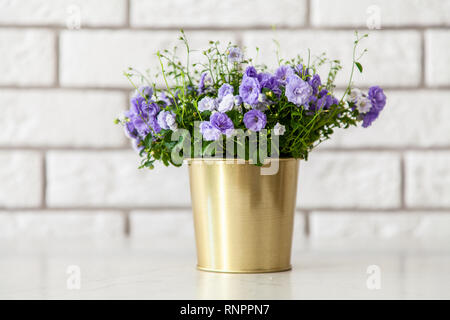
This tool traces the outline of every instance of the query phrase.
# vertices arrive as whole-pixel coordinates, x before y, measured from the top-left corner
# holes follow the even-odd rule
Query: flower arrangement
[[[157,53],[161,69],[160,74],[165,88],[157,88],[155,81],[149,81],[147,76],[131,68],[125,74],[137,91],[131,99],[131,107],[115,122],[124,125],[125,132],[142,158],[141,167],[153,168],[155,161],[160,160],[166,165],[182,165],[173,159],[187,143],[188,148],[181,157],[220,157],[253,159],[255,164],[262,164],[268,148],[282,158],[298,158],[307,160],[309,152],[320,143],[330,138],[336,128],[348,128],[362,122],[363,127],[369,127],[385,106],[386,98],[381,88],[377,86],[370,87],[367,93],[353,87],[352,78],[356,70],[363,71],[360,60],[366,49],[357,57],[357,45],[368,35],[359,36],[357,32],[353,50],[352,67],[348,85],[340,99],[334,95],[336,74],[341,70],[340,61],[327,59],[323,54],[313,59],[309,57],[305,60],[299,56],[290,60],[278,59],[279,66],[273,73],[269,72],[267,66],[254,64],[252,59],[247,59],[239,47],[231,44],[221,51],[218,42],[210,42],[210,47],[202,52],[207,62],[189,63],[191,50],[183,30],[180,37],[186,48],[186,62],[182,63],[175,53],[167,50]],[[318,67],[329,63],[330,69],[324,81],[317,72]],[[135,77],[147,84],[140,86],[135,85]],[[260,148],[250,148],[251,142],[260,143]],[[239,138],[239,133],[248,138],[249,144]]]

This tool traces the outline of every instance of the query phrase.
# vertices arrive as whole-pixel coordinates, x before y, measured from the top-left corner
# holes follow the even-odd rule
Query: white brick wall
[[[131,24],[134,26],[171,27],[175,26],[194,27],[203,27],[207,28],[216,27],[225,27],[240,28],[271,25],[297,27],[305,25],[306,19],[306,0],[265,1],[255,0],[242,1],[238,0],[217,1],[179,0],[152,1],[140,0],[131,0]]]
[[[61,33],[60,48],[60,77],[62,86],[70,86],[83,87],[87,86],[102,87],[117,87],[130,88],[130,84],[123,74],[130,66],[142,71],[150,70],[152,77],[159,71],[159,62],[156,54],[157,50],[172,49],[176,43],[182,53],[181,42],[177,40],[179,34],[175,31],[130,31],[91,30],[87,31],[65,31]],[[199,55],[198,50],[207,46],[210,40],[220,40],[224,43],[232,42],[236,43],[235,33],[215,32],[189,32],[190,45],[192,50],[196,50],[192,59]],[[162,79],[157,82],[163,84]]]
[[[42,158],[40,154],[36,152],[22,151],[0,151],[0,207],[36,207],[41,205],[42,191]]]
[[[319,152],[311,154],[309,161],[300,163],[300,172],[298,188],[299,192],[297,204],[302,208],[395,208],[400,206],[400,164],[399,157],[395,154],[375,152],[356,153],[352,152]]]
[[[79,18],[81,26],[115,26],[124,25],[127,20],[126,10],[126,0],[12,0],[0,0],[0,25],[7,25],[11,24],[18,25],[36,25],[45,26],[52,25],[65,26],[72,21]]]
[[[449,105],[442,102],[450,99],[450,91],[440,90],[421,90],[411,91],[401,91],[387,90],[386,94],[388,95],[387,105],[376,122],[369,128],[358,127],[347,130],[338,130],[333,138],[322,145],[323,148],[337,148],[341,147],[352,148],[362,147],[389,148],[414,148],[441,147],[445,148],[450,146],[450,128],[449,124],[450,114],[450,109]]]
[[[106,212],[104,211],[37,211],[17,211],[15,212],[3,212],[0,216],[0,239],[5,239],[17,237],[29,239],[43,238],[54,239],[72,237],[76,238],[83,237],[83,239],[90,238],[97,238],[106,236],[113,237],[123,237],[125,226],[125,222],[124,215],[117,211]]]
[[[56,59],[55,48],[55,37],[52,31],[44,30],[36,30],[28,29],[24,30],[14,29],[0,29],[0,85],[11,85],[32,86],[34,85],[47,86],[54,84],[55,80]]]
[[[48,153],[47,160],[47,202],[50,207],[80,207],[84,206],[93,207],[115,206],[130,207],[136,206],[161,207],[176,207],[189,205],[189,190],[187,172],[186,168],[166,167],[158,164],[152,172],[148,169],[138,170],[139,160],[138,156],[132,151],[102,152],[90,152],[76,151],[72,152],[60,151],[53,151]]]
[[[442,208],[450,207],[450,152],[412,152],[406,154],[405,162],[406,168],[406,188],[405,192],[406,198],[406,206],[411,207]]]
[[[331,26],[335,27],[344,26],[352,26],[365,27],[367,22],[367,18],[379,13],[382,27],[389,26],[433,26],[450,25],[450,0],[416,0],[412,1],[398,0],[346,0],[342,1],[326,0],[313,0],[311,3],[311,20],[313,25],[318,26]]]
[[[2,108],[2,116],[0,120],[0,145],[12,147],[23,146],[58,146],[81,147],[99,147],[124,146],[126,139],[118,126],[111,121],[124,110],[127,95],[120,92],[110,91],[72,91],[52,89],[50,90],[4,90],[0,91],[0,104]]]
[[[170,235],[192,236],[187,169],[157,167],[155,171],[137,170],[138,160],[119,128],[112,123],[115,115],[125,108],[131,89],[122,73],[128,66],[155,72],[158,68],[155,51],[173,46],[180,28],[185,28],[193,49],[203,48],[209,40],[231,41],[246,47],[248,54],[253,55],[255,45],[260,48],[259,60],[272,65],[275,57],[273,37],[280,41],[282,57],[306,53],[309,47],[315,55],[325,51],[331,56],[341,59],[344,69],[337,80],[341,90],[349,73],[354,27],[371,35],[361,44],[370,50],[363,59],[364,76],[356,75],[355,83],[363,88],[376,83],[386,88],[388,103],[379,120],[370,128],[341,131],[311,154],[309,162],[300,165],[296,242],[307,236],[312,238],[363,237],[450,238],[450,54],[450,0],[345,0],[292,0],[275,2],[267,0],[235,1],[187,0],[148,1],[140,0],[0,0],[0,238],[85,236],[98,235],[139,237],[158,232]],[[379,19],[381,30],[367,30],[367,22]],[[81,30],[69,30],[78,20]]]
[[[448,239],[448,230],[450,227],[450,215],[433,212],[401,212],[397,213],[375,212],[367,213],[358,211],[352,212],[327,212],[316,211],[310,214],[310,233],[313,238],[359,238],[370,237],[386,239],[398,237],[419,238],[424,237],[441,238]]]
[[[426,32],[426,81],[429,86],[450,86],[450,56],[448,53],[448,49],[450,46],[450,39],[448,31],[444,29],[442,30],[430,30]]]
[[[367,48],[368,52],[362,59],[364,70],[363,75],[356,73],[354,79],[361,86],[369,86],[375,83],[385,86],[417,86],[420,81],[420,34],[415,31],[370,31],[364,30],[364,32],[370,34],[369,39],[361,43],[361,49]],[[273,67],[276,63],[276,46],[272,39],[276,39],[281,43],[280,54],[281,58],[290,58],[300,54],[304,57],[308,57],[308,47],[312,54],[317,56],[324,52],[329,56],[340,60],[344,65],[343,69],[338,75],[336,84],[345,87],[348,81],[351,64],[354,35],[353,31],[320,31],[302,30],[294,32],[290,30],[270,31],[248,31],[243,34],[243,41],[251,56],[256,56],[255,47],[260,47],[259,61],[265,61],[272,62]],[[327,72],[329,67],[326,65],[319,70]]]

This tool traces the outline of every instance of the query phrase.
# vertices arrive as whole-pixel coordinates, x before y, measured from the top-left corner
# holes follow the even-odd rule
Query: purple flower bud
[[[245,71],[244,74],[245,76],[255,78],[257,77],[257,73],[256,69],[252,66],[248,66]]]
[[[228,60],[233,63],[238,62],[242,61],[243,55],[241,51],[240,48],[236,47],[231,47],[233,48],[230,48],[228,56]]]

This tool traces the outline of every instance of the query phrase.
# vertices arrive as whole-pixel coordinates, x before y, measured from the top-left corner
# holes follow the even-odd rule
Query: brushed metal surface
[[[188,163],[198,262],[198,269],[208,271],[246,273],[286,271],[292,267],[290,263],[294,215],[297,189],[298,161],[294,159],[279,159],[279,171],[274,175],[261,175],[261,168],[248,163],[240,164],[233,160],[219,159],[215,160],[197,159],[190,159]]]

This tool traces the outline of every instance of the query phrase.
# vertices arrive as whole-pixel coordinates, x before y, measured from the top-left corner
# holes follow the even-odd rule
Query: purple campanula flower
[[[260,85],[257,79],[252,77],[244,77],[241,84],[239,88],[239,94],[244,102],[250,104],[250,105],[254,105],[258,103],[258,98],[260,91]]]
[[[229,49],[228,60],[233,63],[242,61],[243,55],[239,47],[233,47]]]
[[[245,125],[247,129],[257,132],[264,128],[267,122],[266,115],[262,112],[256,109],[253,109],[245,113],[243,120]]]
[[[124,128],[125,134],[128,138],[133,139],[134,139],[138,138],[139,134],[132,120],[132,118],[135,116],[130,111],[126,111],[124,114],[125,117],[129,119],[125,122]]]
[[[296,75],[291,75],[287,80],[286,90],[285,94],[288,100],[289,101],[299,106],[306,104],[308,102],[313,90],[309,84]]]
[[[322,97],[328,94],[328,90],[327,89],[324,89],[320,90],[320,91],[318,95],[320,97]]]
[[[369,111],[369,112],[363,115],[363,122],[362,126],[365,128],[369,127],[373,122],[373,121],[377,119],[379,115],[379,111],[375,110],[371,111]]]
[[[158,113],[160,110],[160,108],[157,103],[156,103],[152,101],[147,101],[149,102],[143,102],[142,107],[142,111],[145,116],[150,117],[155,117]]]
[[[321,80],[319,75],[317,74],[316,73],[313,77],[308,80],[308,82],[312,88],[313,89],[313,93],[315,96],[318,92],[319,87],[321,84]]]
[[[217,128],[213,127],[211,123],[208,121],[203,121],[202,123],[201,121],[199,128],[200,132],[205,140],[208,141],[215,141],[219,139],[222,133]]]
[[[205,91],[207,80],[208,82],[207,76],[207,72],[203,72],[200,77],[200,79],[198,87],[198,92],[199,94],[203,94]]]
[[[286,82],[289,77],[294,75],[294,70],[289,66],[284,65],[286,66],[281,66],[277,69],[275,73],[275,77],[283,84],[286,84]]]
[[[302,78],[307,78],[305,77],[309,76],[309,71],[311,71],[302,64],[298,64],[294,69],[295,73],[296,73]]]
[[[317,110],[317,105],[318,97],[313,95],[311,95],[308,100],[308,104],[305,104],[304,106],[305,110]]]
[[[211,125],[215,128],[219,130],[222,134],[230,135],[233,131],[234,130],[234,126],[232,121],[225,113],[217,112],[216,112],[211,115],[210,120]]]
[[[261,85],[263,88],[267,88],[271,90],[273,93],[279,97],[280,96],[282,92],[280,88],[280,82],[275,76],[271,76],[271,77],[261,83]]]
[[[248,66],[245,71],[244,74],[244,76],[255,78],[257,77],[257,73],[256,69],[252,66]]]
[[[198,102],[198,109],[200,112],[207,111],[212,111],[216,109],[217,107],[217,103],[215,99],[210,97],[206,96]]]
[[[325,102],[323,106],[323,109],[328,109],[333,105],[337,105],[339,102],[339,100],[331,94],[325,89],[323,89],[319,92],[318,96],[319,98],[323,98]]]
[[[234,96],[234,104],[237,105],[241,105],[243,102],[242,98],[238,95]]]
[[[381,111],[384,107],[386,103],[386,97],[382,89],[378,86],[372,86],[371,88],[370,86],[368,93],[368,97],[370,100],[374,108],[375,108],[379,111]]]
[[[227,95],[229,94],[233,94],[234,89],[233,88],[232,86],[226,83],[219,88],[218,93],[218,97],[222,98]]]
[[[337,105],[339,104],[339,100],[335,97],[333,95],[329,94],[330,95],[326,95],[327,100],[326,105],[326,109],[328,109],[333,105]]]
[[[174,103],[173,99],[168,96],[165,92],[161,92],[159,96],[159,97],[158,101],[162,101],[166,106],[171,105]]]
[[[140,136],[144,137],[148,134],[149,134],[151,130],[148,121],[149,120],[142,117],[143,116],[134,115],[131,119],[132,122],[134,127],[137,131]]]
[[[139,95],[136,95],[132,97],[130,101],[131,103],[130,111],[134,114],[141,114],[143,113],[142,108],[142,104],[145,103],[145,98]]]
[[[163,129],[169,129],[175,131],[178,127],[176,122],[176,118],[174,113],[169,111],[165,111],[163,110],[158,114],[157,118],[157,122],[159,126]]]
[[[263,87],[265,86],[263,85],[271,76],[271,74],[270,73],[266,73],[262,72],[263,73],[258,73],[257,78],[262,88]]]
[[[140,86],[137,90],[135,94],[137,96],[139,96],[147,98],[147,99],[152,97],[153,93],[153,88],[149,86]]]
[[[379,114],[383,109],[386,103],[386,97],[382,89],[378,86],[374,86],[369,88],[367,100],[371,103],[372,107],[369,112],[365,113],[363,116],[363,122],[362,126],[365,128],[369,127],[373,122],[375,120],[378,118]]]
[[[229,94],[225,96],[224,96],[218,106],[218,111],[223,113],[228,111],[232,110],[234,106],[235,98],[233,95],[234,94]]]
[[[323,89],[318,93],[317,97],[316,95],[312,95],[309,99],[309,103],[305,109],[310,110],[317,111],[321,109],[327,110],[328,109],[333,105],[337,105],[339,102],[333,95],[328,93],[327,89]]]
[[[155,116],[151,117],[150,117],[148,122],[150,126],[153,130],[155,133],[159,133],[161,130],[161,128],[157,120],[157,117]]]

